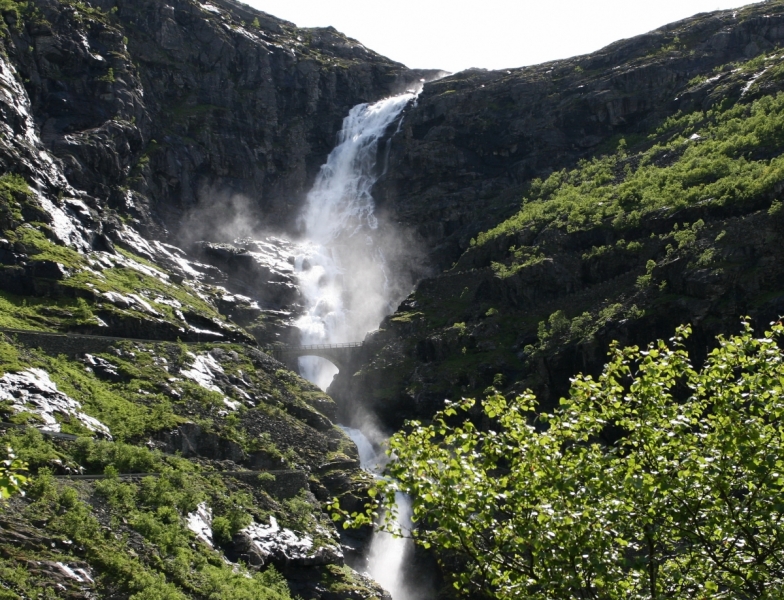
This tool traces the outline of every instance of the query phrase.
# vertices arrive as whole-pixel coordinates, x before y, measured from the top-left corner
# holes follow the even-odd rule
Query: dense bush
[[[424,525],[413,535],[421,543],[465,558],[454,585],[462,591],[480,590],[498,598],[736,598],[780,598],[784,593],[784,393],[784,354],[779,346],[784,327],[777,323],[761,338],[755,339],[748,323],[741,335],[720,339],[702,369],[694,369],[682,344],[690,329],[683,326],[669,344],[659,341],[645,349],[612,347],[606,368],[598,379],[579,375],[555,414],[537,414],[535,398],[528,392],[510,401],[499,394],[486,398],[482,407],[486,423],[481,431],[469,420],[457,425],[458,416],[473,405],[471,400],[447,407],[428,426],[415,422],[391,439],[390,480],[379,483],[377,491],[388,507],[394,503],[394,488],[412,495],[415,520]],[[348,525],[369,521],[370,514],[350,517]]]

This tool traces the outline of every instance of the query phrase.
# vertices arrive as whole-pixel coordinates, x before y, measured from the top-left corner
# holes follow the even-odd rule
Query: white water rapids
[[[396,281],[386,257],[399,253],[401,244],[391,227],[378,223],[371,191],[380,173],[377,161],[379,140],[384,136],[414,95],[403,94],[368,105],[364,104],[354,107],[344,121],[337,145],[323,166],[308,196],[301,219],[307,241],[301,245],[301,254],[295,258],[295,265],[306,306],[305,314],[297,321],[303,344],[354,342],[362,340],[368,331],[376,328],[384,316],[390,313],[408,291],[405,281]],[[406,587],[405,559],[412,542],[378,532],[372,539],[367,560],[368,573],[398,600],[413,600],[420,595]],[[345,429],[358,446],[362,467],[378,475],[387,456],[376,451],[367,438],[373,437],[363,423],[352,423],[361,429]],[[331,363],[315,357],[299,358],[300,374],[326,390],[337,370]],[[410,527],[410,501],[400,496],[398,507],[403,527]]]
[[[302,247],[302,252],[294,261],[306,307],[305,313],[297,322],[303,344],[334,343],[361,341],[367,332],[376,328],[383,317],[391,312],[402,297],[396,297],[398,288],[390,279],[385,253],[394,251],[395,240],[389,231],[379,232],[371,190],[378,177],[377,166],[378,142],[414,95],[404,94],[370,104],[362,104],[354,107],[344,121],[337,144],[322,167],[308,196],[301,219],[307,241]],[[300,372],[325,390],[338,370],[333,365],[314,357],[300,358]]]

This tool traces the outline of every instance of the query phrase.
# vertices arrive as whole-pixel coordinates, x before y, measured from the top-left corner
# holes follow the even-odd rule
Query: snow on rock
[[[79,583],[84,584],[93,584],[94,580],[89,567],[85,568],[79,567],[73,567],[61,562],[56,562],[55,564],[62,574],[67,577],[74,580]]]
[[[180,374],[194,381],[206,389],[221,393],[220,389],[214,382],[216,375],[224,373],[223,369],[213,356],[207,353],[198,355],[188,352],[189,356],[193,357],[194,361],[190,368],[181,370]]]
[[[212,511],[206,502],[201,502],[197,507],[195,511],[187,515],[187,527],[196,534],[196,538],[213,547],[212,520]]]
[[[39,415],[44,422],[43,431],[60,432],[60,425],[55,417],[56,413],[65,418],[76,418],[86,427],[90,430],[111,439],[110,429],[96,419],[82,412],[82,407],[80,403],[58,390],[56,384],[49,378],[49,374],[41,369],[30,369],[17,373],[8,373],[0,379],[0,401],[10,401],[10,408],[16,412],[29,412]]]
[[[240,531],[235,537],[233,541],[235,547],[240,553],[248,555],[251,564],[258,566],[263,566],[271,562],[277,565],[298,566],[311,566],[343,563],[343,554],[338,546],[322,546],[315,549],[313,541],[307,534],[300,537],[294,532],[285,528],[280,528],[275,518],[271,516],[269,526],[255,523]]]

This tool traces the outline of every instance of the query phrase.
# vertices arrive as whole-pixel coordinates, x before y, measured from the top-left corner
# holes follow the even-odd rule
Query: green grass
[[[38,229],[30,227],[21,227],[16,230],[16,235],[17,241],[23,244],[31,256],[31,260],[36,261],[47,260],[57,262],[68,268],[73,269],[78,268],[85,265],[85,259],[80,253],[68,247],[56,244],[51,241]]]
[[[771,195],[776,185],[784,179],[784,158],[780,155],[784,140],[784,94],[762,98],[748,105],[739,104],[727,109],[717,109],[677,116],[667,120],[652,137],[659,140],[648,148],[632,156],[622,148],[612,154],[581,161],[576,170],[555,172],[545,180],[535,180],[518,213],[496,227],[478,235],[473,244],[480,246],[496,238],[513,234],[525,228],[561,227],[571,232],[606,225],[621,231],[637,224],[645,214],[662,209],[669,213],[704,202],[716,206],[750,203]],[[701,137],[696,142],[689,139],[694,133]]]
[[[18,457],[28,463],[33,482],[23,503],[14,506],[18,516],[41,527],[43,536],[71,540],[80,560],[88,562],[100,576],[98,592],[106,597],[157,598],[210,598],[283,600],[290,597],[284,580],[272,570],[246,577],[242,568],[236,572],[223,561],[220,553],[195,540],[185,524],[185,516],[204,500],[213,509],[215,540],[226,544],[234,533],[254,520],[266,524],[270,516],[311,536],[319,545],[336,543],[324,533],[328,518],[305,496],[277,502],[261,486],[212,474],[210,461],[192,461],[147,448],[145,444],[157,431],[173,428],[186,419],[225,439],[242,440],[248,447],[260,444],[274,450],[290,464],[315,464],[307,450],[288,447],[278,451],[270,434],[255,435],[244,427],[253,410],[276,421],[275,429],[288,428],[293,435],[304,425],[281,408],[291,401],[304,406],[324,395],[288,371],[269,372],[255,364],[255,354],[238,345],[119,343],[117,351],[99,355],[112,363],[124,379],[117,382],[107,381],[86,370],[82,363],[62,356],[52,357],[14,344],[12,338],[0,338],[0,374],[32,368],[45,369],[61,391],[82,404],[83,410],[109,426],[115,439],[111,441],[83,437],[73,442],[46,437],[34,429],[10,429],[0,437],[0,446],[13,447]],[[231,414],[224,415],[222,397],[182,378],[172,379],[193,361],[190,355],[212,350],[220,353],[225,372],[251,381],[256,399],[268,398],[255,408],[244,407]],[[25,567],[30,560],[69,560],[58,551],[45,555],[24,547],[0,557],[0,581],[14,581],[18,591],[27,592],[48,585]],[[54,468],[84,469],[88,473],[106,473],[110,478],[93,483],[57,481],[47,473]],[[116,473],[160,473],[156,476],[133,482],[112,477]],[[61,422],[63,431],[92,436],[72,423]],[[24,414],[13,416],[1,405],[2,420],[24,421]],[[337,576],[336,582],[348,581],[352,578]]]
[[[272,569],[251,575],[241,567],[236,571],[222,560],[220,553],[194,540],[194,536],[187,528],[183,517],[202,501],[211,501],[216,509],[216,520],[225,519],[223,507],[230,506],[243,511],[252,500],[249,495],[230,492],[219,479],[209,479],[194,473],[188,461],[162,458],[146,450],[151,456],[144,468],[158,468],[162,474],[158,477],[148,477],[138,483],[126,482],[110,476],[118,472],[115,452],[105,452],[95,460],[106,465],[106,472],[110,477],[92,486],[80,486],[55,480],[44,472],[38,477],[29,491],[32,501],[23,512],[27,518],[43,523],[44,533],[53,536],[64,536],[78,546],[80,559],[88,561],[99,574],[99,589],[111,595],[111,591],[137,599],[185,599],[193,596],[239,600],[284,600],[290,598],[286,582]],[[143,552],[139,554],[128,543],[128,534],[132,530],[140,537]],[[101,500],[108,509],[112,530],[106,531],[106,508],[98,514],[93,507]],[[17,574],[16,581],[20,584],[28,583],[34,577]],[[88,441],[80,442],[83,451],[93,451]],[[13,577],[15,564],[3,565]],[[250,516],[245,512],[244,523],[249,522]],[[145,449],[136,449],[137,454],[145,453]]]
[[[26,8],[28,4],[26,1],[16,0],[0,0],[0,13],[13,12],[16,16],[17,20],[22,20],[22,10]]]

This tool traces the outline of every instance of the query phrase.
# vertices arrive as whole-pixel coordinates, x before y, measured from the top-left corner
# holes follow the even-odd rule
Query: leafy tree
[[[757,340],[746,322],[741,335],[721,338],[702,369],[694,369],[683,344],[691,329],[682,326],[668,344],[662,340],[645,348],[612,346],[606,367],[597,380],[585,375],[574,378],[569,395],[553,414],[537,414],[535,397],[528,392],[510,401],[496,394],[483,402],[485,423],[481,431],[469,420],[455,425],[474,402],[469,400],[447,406],[429,425],[413,422],[389,441],[393,460],[387,469],[391,479],[381,482],[372,494],[387,511],[386,528],[394,528],[394,490],[411,494],[417,529],[410,534],[422,545],[439,547],[441,555],[463,558],[453,585],[463,592],[480,591],[497,598],[590,598],[613,599],[696,598],[781,598],[784,594],[784,356],[777,343],[784,331],[782,324],[774,324],[764,337]],[[349,516],[346,526],[368,522],[375,515],[371,507],[366,514]]]

